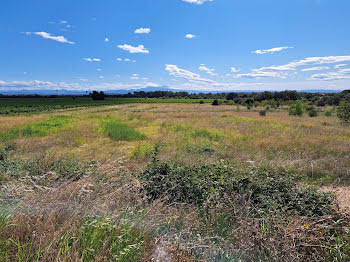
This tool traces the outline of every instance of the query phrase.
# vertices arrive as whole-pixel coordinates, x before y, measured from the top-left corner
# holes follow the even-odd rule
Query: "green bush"
[[[262,116],[266,116],[267,111],[265,110],[261,110],[260,112],[259,110],[259,115]]]
[[[342,124],[346,125],[350,124],[350,102],[342,102],[338,108],[337,112],[337,116],[341,122]]]
[[[140,174],[140,180],[142,181],[143,189],[150,201],[161,199],[167,203],[183,203],[194,204],[200,207],[205,204],[215,208],[216,206],[229,205],[234,209],[243,200],[246,204],[245,208],[253,215],[257,216],[280,213],[285,214],[297,214],[303,216],[320,216],[330,214],[333,200],[329,195],[321,193],[312,188],[299,186],[292,180],[293,174],[286,172],[279,172],[271,171],[260,168],[246,168],[244,169],[229,165],[222,162],[210,164],[187,166],[180,165],[172,163],[162,163],[155,161],[150,167]]]
[[[324,115],[328,117],[332,116],[333,111],[328,109],[326,111],[325,109]]]
[[[126,124],[118,120],[104,120],[106,121],[102,121],[102,128],[105,133],[112,139],[118,141],[128,141],[141,140],[146,138],[146,136],[138,131],[130,127]]]
[[[291,106],[289,111],[289,115],[302,116],[304,112],[304,107],[302,102],[301,101],[297,101],[296,103]]]
[[[219,106],[219,101],[216,99],[215,99],[212,104],[214,106]]]
[[[309,116],[312,117],[316,117],[318,116],[318,112],[314,106],[312,106],[307,109],[308,113]]]

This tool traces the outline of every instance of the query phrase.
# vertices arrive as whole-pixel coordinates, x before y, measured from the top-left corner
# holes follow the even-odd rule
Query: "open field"
[[[335,115],[326,116],[321,112],[318,117],[288,115],[288,108],[269,109],[266,116],[259,116],[260,107],[249,109],[242,106],[199,104],[199,100],[189,100],[184,103],[179,99],[164,99],[161,104],[159,99],[139,99],[104,100],[99,105],[80,98],[81,102],[67,103],[60,109],[55,107],[63,101],[50,102],[48,106],[38,100],[37,105],[30,107],[21,101],[17,108],[12,100],[1,100],[0,115],[0,194],[2,213],[0,217],[0,256],[6,261],[161,261],[350,261],[350,226],[346,203],[339,208],[334,196],[321,192],[329,190],[330,186],[341,187],[346,193],[350,180],[350,128],[340,124]]]

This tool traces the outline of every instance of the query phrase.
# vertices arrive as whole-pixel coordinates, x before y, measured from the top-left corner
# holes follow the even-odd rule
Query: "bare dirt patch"
[[[350,213],[350,187],[337,187],[329,186],[325,186],[321,188],[323,192],[330,192],[335,193],[335,194],[337,198],[340,210],[347,213]]]

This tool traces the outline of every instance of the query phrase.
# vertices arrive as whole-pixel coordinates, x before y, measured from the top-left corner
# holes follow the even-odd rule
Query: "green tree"
[[[342,124],[346,125],[350,124],[350,102],[344,102],[346,101],[342,102],[338,108],[337,113],[337,115],[340,120]]]
[[[291,115],[302,116],[304,112],[304,107],[302,102],[298,100],[298,101],[291,106],[289,111],[289,115]]]

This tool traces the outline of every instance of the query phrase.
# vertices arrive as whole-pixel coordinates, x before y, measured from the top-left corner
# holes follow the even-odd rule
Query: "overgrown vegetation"
[[[308,216],[318,216],[329,215],[331,211],[333,200],[330,196],[318,192],[314,189],[307,187],[298,186],[293,180],[297,175],[289,172],[279,172],[258,168],[240,168],[228,165],[222,162],[211,164],[205,164],[198,166],[184,166],[175,164],[154,162],[151,167],[144,171],[140,176],[145,191],[149,200],[161,199],[168,203],[183,203],[194,204],[198,206],[206,205],[215,207],[224,205],[235,213],[240,201],[244,201],[246,204],[247,212],[254,216],[276,215],[278,213],[293,215]]]
[[[343,102],[339,107],[337,113],[337,115],[340,120],[342,124],[346,125],[350,124],[350,102]]]
[[[21,127],[17,127],[4,132],[0,132],[0,141],[6,141],[18,138],[39,137],[47,136],[60,129],[66,127],[73,122],[71,116],[63,115],[60,115],[51,117],[47,120],[35,123],[25,125]]]
[[[138,104],[96,109],[77,109],[72,116],[50,117],[46,114],[31,116],[8,116],[0,118],[1,133],[18,130],[18,136],[0,141],[0,261],[239,261],[335,261],[350,261],[350,224],[343,200],[337,202],[334,194],[327,194],[330,185],[346,190],[349,182],[349,129],[341,124],[335,115],[337,107],[314,107],[302,98],[299,102],[307,114],[312,106],[319,114],[317,118],[288,116],[289,105],[298,103],[297,99],[289,102],[246,100],[246,105],[235,104],[233,94],[230,103],[219,97],[220,106],[214,107],[206,99],[204,104],[166,104],[148,105]],[[266,111],[269,117],[259,117],[260,111]],[[311,103],[323,104],[316,100]],[[106,97],[105,103],[112,97]]]
[[[102,120],[101,125],[103,130],[106,134],[108,136],[112,139],[118,141],[126,141],[141,140],[146,138],[146,136],[138,131],[130,127],[126,124],[122,122],[119,120]]]

